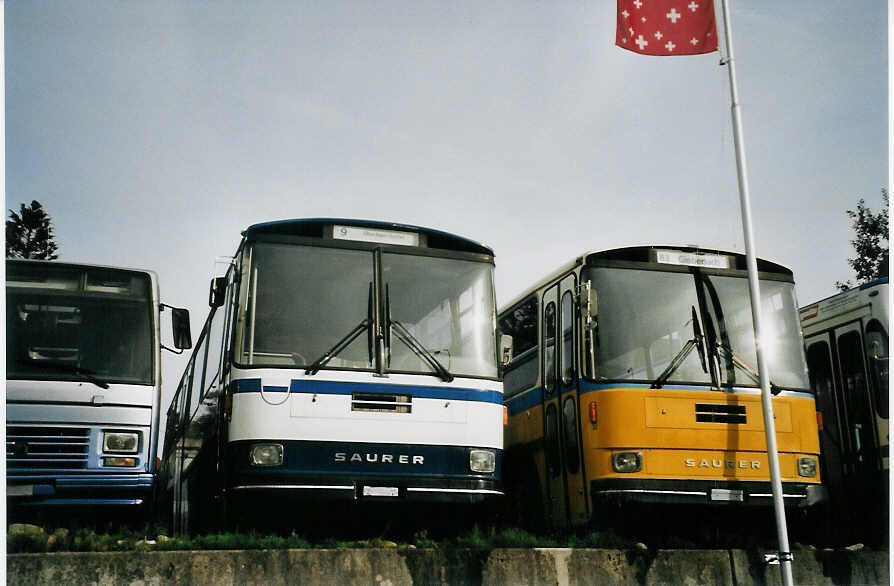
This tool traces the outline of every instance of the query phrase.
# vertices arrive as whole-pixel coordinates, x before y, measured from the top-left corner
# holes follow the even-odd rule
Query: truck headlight
[[[632,473],[641,471],[642,467],[642,454],[638,452],[618,452],[612,454],[612,467],[615,472],[622,473]]]
[[[250,454],[250,462],[252,466],[266,467],[275,466],[280,466],[283,462],[283,444],[267,443],[262,444],[255,444],[251,447]]]
[[[470,468],[473,472],[486,473],[492,473],[495,469],[495,456],[494,452],[487,450],[470,450]]]
[[[139,433],[133,432],[103,432],[103,451],[115,453],[137,453],[139,446]]]
[[[798,459],[798,472],[801,477],[816,477],[817,473],[817,463],[815,459],[806,457],[802,457]]]

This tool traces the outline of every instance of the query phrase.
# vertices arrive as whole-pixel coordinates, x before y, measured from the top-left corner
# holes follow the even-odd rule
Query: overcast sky
[[[481,241],[496,250],[498,302],[507,302],[533,281],[586,250],[643,242],[676,242],[743,249],[727,75],[716,54],[671,58],[638,56],[614,46],[615,3],[610,0],[531,2],[461,2],[83,1],[8,2],[5,6],[6,209],[37,198],[52,216],[62,260],[149,268],[158,272],[164,302],[190,308],[196,335],[207,313],[207,290],[216,257],[233,254],[244,227],[256,222],[299,217],[356,217],[430,226]],[[849,210],[862,197],[876,210],[888,181],[888,20],[885,1],[734,0],[731,10],[748,161],[757,253],[793,268],[802,305],[834,293],[834,281],[852,278]],[[180,377],[180,362],[165,360],[167,383]]]

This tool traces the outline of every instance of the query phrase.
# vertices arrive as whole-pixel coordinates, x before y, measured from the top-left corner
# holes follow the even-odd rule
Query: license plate
[[[34,493],[34,485],[7,485],[7,496],[32,496]]]
[[[387,487],[365,486],[363,488],[363,496],[382,497],[397,497],[399,494],[399,489],[396,487]]]
[[[740,502],[744,501],[744,490],[715,489],[711,489],[711,500],[714,501]]]

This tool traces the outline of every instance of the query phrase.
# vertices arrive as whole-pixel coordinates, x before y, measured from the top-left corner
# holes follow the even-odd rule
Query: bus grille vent
[[[352,393],[351,411],[378,412],[405,413],[411,413],[412,409],[412,395],[401,395],[366,393]]]
[[[745,405],[714,404],[696,404],[696,421],[703,423],[721,423],[746,424],[746,409]]]
[[[26,467],[32,469],[83,469],[87,467],[90,439],[89,428],[30,426],[7,426],[6,445],[7,467],[12,468]]]

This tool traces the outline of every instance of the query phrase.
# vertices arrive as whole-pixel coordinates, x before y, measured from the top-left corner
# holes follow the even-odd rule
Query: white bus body
[[[816,394],[817,407],[822,416],[821,444],[825,469],[824,476],[834,506],[853,519],[884,519],[881,530],[887,533],[887,515],[878,515],[879,510],[887,511],[889,467],[889,408],[888,339],[890,291],[887,277],[857,287],[801,308],[800,317],[805,343],[811,385]]]

